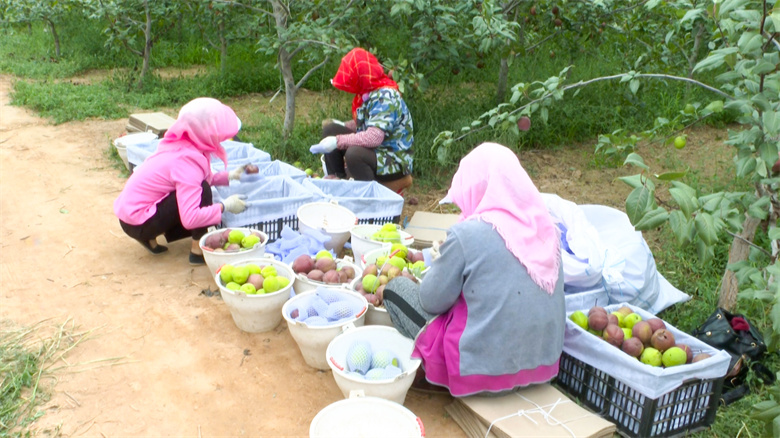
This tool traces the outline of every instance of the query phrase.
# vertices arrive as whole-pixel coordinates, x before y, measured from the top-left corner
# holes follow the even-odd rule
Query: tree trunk
[[[223,76],[225,75],[227,71],[228,49],[227,40],[225,36],[224,21],[220,21],[219,25],[220,51],[220,71]]]
[[[293,131],[295,118],[295,97],[297,90],[292,70],[292,64],[289,52],[282,46],[279,50],[278,56],[279,66],[285,89],[286,102],[284,123],[283,128],[283,139],[287,140]],[[276,24],[277,33],[281,41],[283,33],[286,28],[287,18],[287,9],[278,1],[273,1],[273,12]]]
[[[60,42],[59,37],[54,24],[51,20],[47,20],[54,40],[55,46],[55,53],[57,58],[59,58],[61,54],[60,47]]]
[[[760,224],[760,220],[747,215],[743,226],[743,230],[734,238],[730,249],[728,263],[731,264],[746,260],[749,254],[750,246],[758,226]],[[734,272],[726,269],[722,282],[719,298],[718,306],[730,311],[734,308],[737,300],[738,286],[738,282]]]
[[[138,84],[139,89],[143,84],[143,82],[149,69],[152,46],[151,24],[152,24],[150,8],[147,0],[144,1],[146,23],[145,24],[144,33],[145,39],[143,55],[143,63]]]
[[[500,61],[500,66],[498,79],[497,94],[496,96],[497,104],[502,104],[505,100],[508,79],[509,65],[508,60],[508,56],[512,56],[511,54],[506,57],[502,57]]]

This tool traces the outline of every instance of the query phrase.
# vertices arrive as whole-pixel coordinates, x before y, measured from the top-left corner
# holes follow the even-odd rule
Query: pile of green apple
[[[241,291],[248,295],[260,295],[273,293],[283,289],[290,284],[290,279],[283,276],[278,275],[276,267],[272,265],[261,265],[250,263],[245,265],[237,266],[230,264],[225,264],[218,270],[219,280],[226,289],[236,291]]]
[[[415,265],[410,263],[403,257],[399,257],[398,253],[391,252],[391,257],[384,256],[377,259],[377,263],[369,264],[364,268],[362,278],[355,286],[355,290],[364,296],[369,303],[378,306],[382,306],[384,288],[389,281],[398,276],[402,276],[410,279],[416,282],[420,282],[415,272],[419,273],[424,266],[424,262],[420,262],[422,266],[419,265],[415,268],[410,268]]]
[[[403,244],[397,243],[391,244],[391,247],[388,256],[378,256],[374,263],[378,266],[385,266],[388,261],[394,258],[399,258],[405,261],[405,267],[416,277],[420,278],[423,270],[425,269],[424,257],[422,251],[411,250]],[[400,267],[402,262],[395,260],[394,265]]]
[[[203,247],[204,250],[217,253],[221,252],[232,253],[243,251],[251,249],[256,245],[264,243],[262,234],[256,231],[247,234],[241,230],[235,229],[226,229],[224,230],[215,232],[211,234],[205,239]]]
[[[670,367],[693,363],[703,360],[711,356],[706,353],[700,353],[694,356],[690,347],[685,344],[677,343],[672,332],[666,329],[664,321],[659,318],[644,320],[628,306],[624,306],[615,311],[608,313],[603,307],[595,306],[589,309],[587,316],[583,311],[575,311],[568,317],[579,327],[620,349],[627,354],[650,366],[659,367]]]
[[[356,274],[355,270],[350,266],[345,266],[339,267],[331,252],[325,250],[321,250],[313,257],[307,254],[303,254],[296,258],[291,265],[292,270],[297,274],[304,274],[309,280],[331,284],[338,284],[349,283],[355,278]]]
[[[401,236],[399,232],[396,224],[392,223],[386,223],[377,231],[371,235],[370,239],[375,241],[396,243],[400,244],[401,240]]]

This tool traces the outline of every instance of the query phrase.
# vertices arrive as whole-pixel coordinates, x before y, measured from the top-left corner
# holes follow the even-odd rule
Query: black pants
[[[402,171],[396,174],[386,175],[376,175],[377,167],[376,152],[373,148],[357,147],[350,147],[345,150],[341,150],[337,149],[324,155],[325,162],[327,171],[329,175],[335,175],[341,178],[352,178],[359,181],[370,181],[375,180],[381,182],[392,181],[404,177]],[[338,135],[355,133],[342,125],[334,124],[329,124],[323,127],[322,134],[322,138]]]
[[[130,225],[120,220],[121,227],[127,235],[139,241],[144,244],[162,234],[165,236],[167,242],[171,242],[185,238],[190,237],[197,240],[207,233],[208,227],[199,228],[191,230],[185,229],[181,222],[175,190],[157,204],[157,212],[144,223],[140,225]],[[212,192],[208,183],[204,180],[202,187],[201,207],[212,205]]]

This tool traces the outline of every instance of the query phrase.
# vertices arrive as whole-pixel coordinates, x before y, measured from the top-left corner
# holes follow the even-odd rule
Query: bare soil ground
[[[91,331],[91,335],[68,352],[54,381],[48,379],[43,389],[52,395],[33,429],[41,436],[308,436],[309,423],[322,408],[343,398],[330,373],[308,368],[284,323],[268,333],[250,334],[238,330],[222,300],[201,293],[205,288],[217,289],[206,267],[188,266],[189,242],[175,242],[166,254],[154,256],[123,234],[111,206],[126,181],[108,154],[110,140],[123,134],[127,120],[73,122],[55,126],[22,108],[10,106],[11,77],[0,77],[0,319],[28,327],[46,319],[54,323],[72,322],[74,332]],[[555,151],[524,151],[519,157],[540,189],[579,203],[598,203],[622,209],[629,188],[615,178],[632,172],[625,169],[600,169],[592,165],[592,144]],[[689,146],[680,152],[657,144],[641,151],[652,165],[671,166],[681,160],[709,174],[728,171],[729,157],[725,131],[702,129],[689,132]],[[456,437],[465,435],[444,410],[451,397],[410,391],[404,405],[422,419],[428,437]],[[256,96],[228,101],[240,116],[257,111],[281,112],[282,102]],[[404,214],[410,217],[415,210],[439,211],[436,201],[444,194],[413,188],[405,195],[418,201],[416,205],[406,205]],[[317,98],[303,93],[300,105]]]

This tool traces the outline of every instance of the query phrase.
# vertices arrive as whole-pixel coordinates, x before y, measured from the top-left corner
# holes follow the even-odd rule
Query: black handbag
[[[694,330],[691,335],[715,348],[726,351],[731,357],[729,371],[725,377],[724,388],[722,396],[722,402],[727,405],[741,398],[750,391],[745,379],[749,367],[743,366],[747,361],[751,370],[766,384],[772,384],[775,380],[775,374],[760,362],[767,350],[762,335],[744,315],[731,313],[719,307],[702,325]]]

